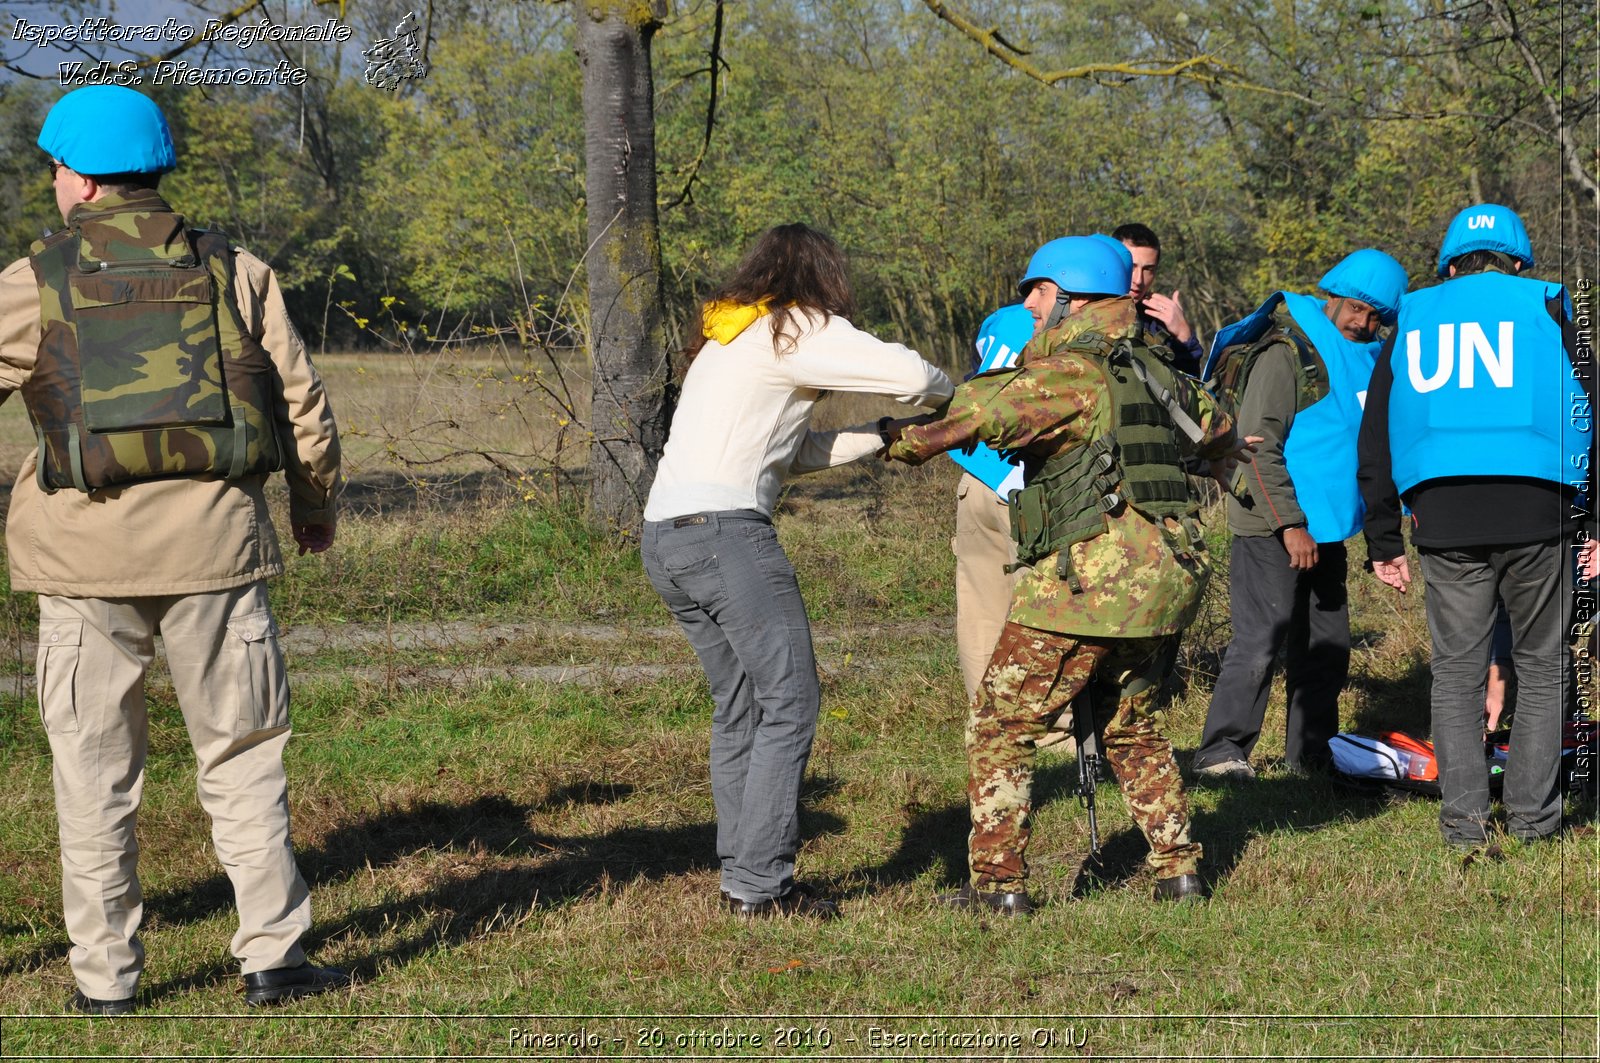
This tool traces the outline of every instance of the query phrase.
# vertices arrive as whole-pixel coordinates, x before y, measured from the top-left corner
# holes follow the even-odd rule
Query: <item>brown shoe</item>
[[[1154,900],[1174,902],[1197,902],[1205,900],[1207,896],[1203,882],[1197,874],[1183,874],[1167,878],[1159,879],[1156,883],[1153,894]]]
[[[939,902],[955,909],[968,910],[984,907],[1007,916],[1028,916],[1036,910],[1036,905],[1025,891],[988,891],[978,890],[969,881],[958,892],[943,894],[938,897]]]
[[[749,918],[767,918],[779,916],[801,916],[823,920],[835,919],[842,915],[838,906],[835,902],[817,896],[811,886],[796,882],[783,896],[759,901],[747,901],[733,896],[724,891],[722,895],[729,910],[737,915]]]

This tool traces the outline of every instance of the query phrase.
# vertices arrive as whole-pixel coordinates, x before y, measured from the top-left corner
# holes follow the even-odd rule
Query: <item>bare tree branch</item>
[[[1141,77],[1159,77],[1180,78],[1217,86],[1235,88],[1294,99],[1315,105],[1317,101],[1300,93],[1260,85],[1248,80],[1243,71],[1209,52],[1184,59],[1138,59],[1112,63],[1094,63],[1052,71],[1045,70],[1021,56],[1030,54],[1009,43],[996,27],[984,28],[957,12],[941,0],[924,0],[925,5],[936,15],[982,46],[991,55],[1029,77],[1051,86],[1067,80],[1078,79],[1100,80],[1110,78],[1125,80]]]
[[[1585,167],[1573,143],[1560,105],[1555,97],[1541,63],[1517,25],[1516,14],[1509,4],[1491,2],[1486,5],[1490,16],[1515,46],[1538,89],[1537,93],[1551,121],[1564,163],[1573,181],[1593,199],[1600,195],[1600,187]]]
[[[713,35],[709,56],[709,93],[703,139],[697,156],[688,167],[688,177],[677,196],[662,206],[663,210],[671,209],[691,199],[693,186],[702,164],[708,153],[715,124],[720,70],[727,65],[721,55],[725,13],[724,0],[715,0]]]
[[[140,68],[150,68],[162,62],[168,61],[198,46],[210,43],[211,38],[202,34],[196,34],[165,52],[149,56],[139,61],[136,65]],[[264,5],[265,0],[246,0],[241,5],[219,16],[214,16],[221,25],[230,25]]]

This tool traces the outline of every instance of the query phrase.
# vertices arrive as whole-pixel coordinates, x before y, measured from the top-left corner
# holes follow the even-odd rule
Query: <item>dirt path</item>
[[[293,681],[329,681],[344,677],[397,685],[435,684],[474,685],[496,681],[615,686],[646,682],[671,674],[691,674],[697,667],[677,627],[573,622],[494,622],[451,620],[377,624],[355,623],[285,625],[280,636]],[[954,644],[952,627],[931,619],[859,626],[813,625],[819,666],[825,673],[848,667],[872,667],[870,656],[859,652],[860,647],[948,634]],[[579,660],[553,664],[516,664],[516,646],[545,646],[569,642]],[[468,656],[490,652],[512,659],[502,663],[437,664],[416,659],[444,654]],[[370,663],[328,669],[314,661],[321,654],[367,651]],[[629,646],[654,645],[658,659],[660,643],[676,649],[674,662],[640,661]],[[27,639],[17,650],[26,661],[33,660],[37,643]],[[20,691],[31,691],[34,679],[29,674],[5,682],[20,684]]]

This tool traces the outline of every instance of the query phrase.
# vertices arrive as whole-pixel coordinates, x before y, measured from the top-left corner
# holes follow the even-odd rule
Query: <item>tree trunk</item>
[[[593,367],[592,442],[589,459],[591,520],[597,527],[635,535],[670,423],[669,360],[664,345],[656,187],[651,39],[666,13],[666,0],[576,0],[579,52],[583,71],[588,249],[586,260]]]

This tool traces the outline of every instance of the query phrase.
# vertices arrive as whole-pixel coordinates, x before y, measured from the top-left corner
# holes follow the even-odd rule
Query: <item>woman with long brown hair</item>
[[[784,476],[858,461],[885,446],[887,421],[829,432],[810,430],[811,409],[824,391],[856,391],[894,396],[899,402],[930,407],[948,400],[954,388],[945,374],[902,345],[882,342],[849,323],[855,305],[842,251],[829,237],[802,224],[788,224],[765,232],[729,278],[704,305],[689,353],[691,360],[662,460],[645,509],[642,552],[647,573],[687,636],[705,669],[714,703],[710,760],[723,900],[738,915],[836,917],[838,908],[793,879],[798,838],[798,794],[815,733],[819,691],[809,625],[793,569],[778,542],[770,519]]]

